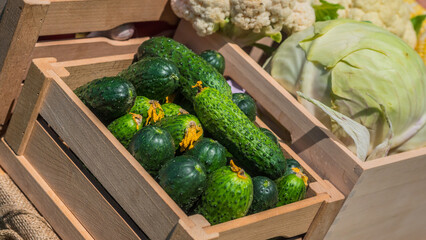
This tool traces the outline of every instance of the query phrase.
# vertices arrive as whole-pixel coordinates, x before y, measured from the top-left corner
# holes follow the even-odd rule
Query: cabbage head
[[[370,155],[369,159],[385,156],[389,153],[401,152],[426,146],[426,68],[420,56],[402,40],[386,30],[367,22],[361,22],[345,19],[340,19],[331,21],[317,22],[311,27],[301,32],[293,34],[281,44],[265,67],[276,81],[294,95],[299,91],[305,97],[297,99],[355,153],[358,145],[343,128],[339,121],[335,121],[336,117],[332,118],[330,113],[312,103],[316,100],[330,109],[346,116],[365,127],[368,131],[366,154],[360,158]]]

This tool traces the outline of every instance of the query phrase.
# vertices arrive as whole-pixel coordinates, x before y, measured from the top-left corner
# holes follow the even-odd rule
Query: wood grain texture
[[[418,240],[423,239],[426,234],[426,229],[424,225],[426,213],[426,191],[423,190],[426,183],[426,176],[424,173],[426,170],[426,148],[414,151],[406,152],[401,155],[388,156],[385,162],[378,164],[374,160],[368,163],[369,167],[362,174],[358,182],[345,202],[340,212],[336,218],[325,239],[330,240],[345,239],[349,240],[356,239],[377,239],[381,240],[396,239],[403,239]]]
[[[168,0],[158,0],[154,1],[150,0],[79,0],[52,0],[51,5],[44,24],[41,29],[40,35],[52,35],[72,33],[83,32],[108,30],[125,23],[163,20],[173,25],[177,23],[178,19],[170,9]]]
[[[239,47],[232,43],[228,43],[224,38],[217,34],[202,38],[197,36],[191,25],[187,22],[181,21],[175,35],[175,39],[191,47],[196,52],[200,52],[206,49],[214,49],[220,51],[227,61],[226,64],[225,74],[230,76],[263,106],[265,110],[281,124],[291,132],[292,142],[291,148],[314,169],[323,179],[328,179],[343,193],[347,195],[354,186],[362,171],[361,161],[351,152],[344,146],[316,119],[292,96],[252,59]]]
[[[66,40],[43,42],[38,42],[35,46],[32,56],[32,58],[36,58],[55,57],[59,63],[60,62],[83,59],[125,54],[136,53],[137,49],[141,43],[148,38],[136,38],[124,41],[118,41],[112,40],[102,37],[98,37],[96,38],[90,38]]]
[[[59,198],[31,165],[24,156],[16,156],[6,143],[3,138],[0,143],[0,164],[7,173],[21,190],[53,228],[58,235],[63,239],[84,239],[88,240],[93,239],[91,236]]]
[[[318,196],[306,199],[290,204],[264,211],[256,214],[250,215],[231,221],[204,228],[207,234],[218,232],[219,234],[219,239],[227,239],[231,240],[240,238],[244,235],[244,239],[267,239],[278,236],[287,237],[291,237],[306,233],[311,223],[323,202],[329,198],[328,194],[319,194]]]
[[[95,79],[100,78],[107,76],[114,76],[123,70],[130,66],[133,58],[133,54],[123,54],[125,55],[110,56],[95,58],[76,60],[63,62],[53,63],[52,66],[57,69],[61,69],[65,70],[60,74],[61,79],[73,90],[78,87],[82,85]],[[111,61],[112,58],[115,61]]]
[[[41,109],[41,115],[67,144],[92,173],[121,206],[149,237],[153,239],[165,239],[181,218],[192,228],[193,224],[185,214],[130,154],[77,97],[65,83],[55,75],[46,97],[45,103]]]
[[[31,3],[26,3],[27,1],[21,0],[15,0],[11,1],[7,1],[0,23],[0,113],[0,127],[3,128],[7,121],[13,109],[14,103],[21,87],[21,83],[25,77],[30,59],[31,54],[39,35],[39,31],[43,22],[49,6],[49,1],[29,1]]]
[[[343,194],[338,191],[329,181],[325,180],[324,184],[314,183],[310,184],[310,188],[317,192],[324,192],[329,194],[330,198],[325,201],[319,210],[312,223],[303,240],[322,240],[325,236],[333,222],[336,216],[339,212],[343,204],[345,198],[344,198]]]
[[[124,220],[113,208],[66,154],[49,135],[37,121],[34,127],[26,150],[24,155],[28,161],[81,223],[95,239],[140,239]]]
[[[5,140],[17,155],[22,155],[24,151],[39,112],[50,82],[49,78],[41,69],[45,70],[50,69],[50,62],[56,61],[53,59],[38,59],[33,62],[30,68],[28,76],[29,81],[23,86],[22,93],[18,99],[14,113],[11,118],[8,128],[5,135]]]

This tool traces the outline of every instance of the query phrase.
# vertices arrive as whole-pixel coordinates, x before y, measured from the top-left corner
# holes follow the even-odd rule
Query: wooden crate
[[[47,208],[39,209],[60,235],[65,238],[86,238],[77,230],[82,227],[95,239],[132,239],[143,238],[145,233],[151,239],[234,239],[244,234],[245,239],[265,239],[278,236],[292,237],[307,233],[304,239],[322,239],[343,202],[343,195],[327,181],[322,179],[296,154],[285,143],[280,144],[288,154],[300,162],[310,177],[309,189],[307,198],[301,201],[224,223],[212,226],[200,215],[187,216],[94,115],[75,95],[71,90],[95,78],[114,75],[129,66],[133,58],[133,51],[127,54],[76,60],[58,61],[54,58],[35,59],[30,67],[27,79],[8,128],[0,147],[0,163],[11,176],[15,176],[24,192],[31,196],[31,201],[41,205],[45,198],[59,198],[72,215],[61,214],[56,208]],[[243,52],[228,59],[228,69],[233,68],[233,64],[244,61],[249,56]],[[58,216],[67,220],[67,228],[72,221],[78,220],[71,229],[64,229],[63,222],[58,222]],[[33,189],[39,189],[47,184],[55,196],[46,190],[33,193]],[[29,184],[20,179],[21,174],[36,180]],[[245,80],[241,77],[228,72],[230,77],[239,83]],[[256,122],[263,127],[267,127],[260,118]],[[89,44],[83,40],[81,44]]]
[[[346,197],[345,203],[327,234],[326,239],[338,240],[346,239],[423,239],[426,234],[426,228],[422,227],[426,219],[426,191],[421,191],[426,184],[426,176],[418,173],[426,172],[426,148],[419,149],[366,162],[361,161],[349,150],[322,124],[313,116],[290,94],[253,60],[245,58],[240,61],[227,62],[227,69],[225,74],[239,76],[243,79],[239,84],[245,89],[264,107],[266,114],[275,120],[270,127],[283,138],[288,138],[287,133],[291,133],[291,142],[290,147],[323,178],[328,180],[340,190]],[[216,48],[224,55],[225,59],[230,59],[243,52],[237,45],[227,43],[220,35],[213,35],[207,38],[201,38],[196,35],[188,22],[181,22],[178,28],[176,38],[184,44],[191,43],[194,50],[199,51],[209,48]],[[256,60],[260,57],[256,52]]]

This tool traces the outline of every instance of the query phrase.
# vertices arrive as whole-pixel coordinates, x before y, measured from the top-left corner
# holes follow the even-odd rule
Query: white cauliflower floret
[[[315,14],[311,4],[311,0],[222,0],[218,1],[204,0],[171,0],[172,8],[176,15],[192,23],[197,33],[202,36],[208,35],[218,30],[222,33],[230,37],[234,40],[240,39],[239,44],[246,45],[267,35],[277,41],[281,41],[281,30],[291,33],[303,30],[311,26],[315,21]]]
[[[191,22],[193,26],[196,31],[200,36],[204,36],[209,35],[213,33],[218,30],[220,24],[228,18],[230,14],[230,4],[229,0],[171,0],[171,6],[175,14],[179,17]]]
[[[327,0],[327,2],[333,3],[337,3],[343,6],[345,8],[338,11],[339,18],[348,18],[361,21],[370,21],[376,25],[386,29],[403,39],[406,43],[412,47],[415,47],[417,40],[416,34],[410,20],[410,16],[409,5],[402,0]],[[315,0],[313,4],[320,4],[319,0]]]
[[[301,31],[312,25],[315,21],[315,14],[314,10],[311,5],[311,1],[309,0],[299,0],[295,2],[294,1],[294,6],[289,17],[285,19],[284,23],[284,27],[285,25],[287,30],[288,31],[292,33]]]
[[[290,33],[303,30],[312,25],[315,21],[315,14],[309,0],[300,0],[296,1],[282,0],[256,0],[252,1],[242,0],[231,0],[231,21],[237,26],[245,30],[252,29],[253,32],[258,33],[263,30],[267,33],[275,33],[279,32],[283,29]]]

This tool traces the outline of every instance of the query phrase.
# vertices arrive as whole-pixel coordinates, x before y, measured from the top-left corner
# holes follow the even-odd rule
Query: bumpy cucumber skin
[[[277,137],[269,130],[268,129],[259,127],[260,130],[272,140],[278,145],[279,145],[279,142]]]
[[[134,102],[136,97],[136,91],[133,85],[128,81],[120,77],[106,77],[94,80],[74,90],[74,92],[89,109],[107,126],[112,121],[128,113]]]
[[[291,174],[295,174],[297,173],[293,171],[292,168],[298,168],[303,174],[303,169],[299,162],[297,160],[290,158],[292,159],[287,159],[287,169],[285,174],[283,175],[285,176]]]
[[[266,177],[260,176],[252,178],[253,186],[253,201],[248,213],[252,214],[257,213],[275,207],[278,201],[278,191],[276,183],[272,180]]]
[[[184,139],[186,129],[190,127],[190,122],[193,121],[197,124],[195,125],[202,127],[201,123],[200,122],[196,116],[189,114],[183,114],[185,115],[180,115],[164,118],[158,122],[153,125],[163,128],[169,132],[174,140],[176,151],[179,147],[179,143]]]
[[[237,164],[254,176],[266,176],[272,179],[276,179],[282,176],[286,170],[286,160],[280,148],[253,123],[246,116],[234,103],[216,90],[212,88],[205,88],[195,97],[194,106],[196,112],[205,129],[217,140],[235,157],[239,160]]]
[[[151,58],[145,58],[133,64],[127,69],[123,70],[119,75],[133,84],[136,90],[138,96],[144,96],[151,99],[159,100],[164,98],[173,93],[178,88],[180,75],[179,71],[174,63],[166,59],[155,57]]]
[[[251,121],[255,121],[257,113],[257,109],[256,104],[253,98],[247,94],[243,93],[236,93],[232,94],[232,100],[244,113]]]
[[[222,54],[214,50],[205,50],[207,51],[203,51],[200,55],[203,59],[214,67],[215,67],[216,70],[223,75],[225,68],[225,60]]]
[[[150,107],[150,99],[146,98],[148,97],[141,96],[137,96],[135,100],[134,104],[130,110],[130,112],[141,115],[144,118],[142,119],[146,119],[148,116],[148,111]]]
[[[226,153],[226,149],[218,142],[212,139],[208,138],[203,138],[195,143],[194,147],[186,152],[185,154],[190,155],[196,157],[203,163],[206,168],[207,175],[221,167],[225,166],[227,162]]]
[[[177,116],[178,115],[182,114],[182,111],[185,111],[182,107],[174,103],[164,103],[166,104],[162,104],[161,106],[164,112],[165,117]]]
[[[127,148],[132,138],[136,133],[142,126],[141,122],[135,122],[135,121],[132,114],[127,114],[115,120],[107,126],[107,127],[112,134],[118,139],[123,146]]]
[[[177,66],[181,74],[180,84],[182,93],[187,99],[192,101],[197,93],[197,89],[191,87],[198,82],[196,81],[201,81],[205,87],[211,87],[216,89],[222,93],[228,98],[231,98],[232,93],[230,87],[223,76],[211,65],[204,60],[204,59],[182,44],[169,38],[163,37],[154,37],[142,43],[138,50],[138,58],[141,59],[145,57],[162,57],[174,62]]]
[[[204,166],[194,157],[185,155],[176,157],[167,162],[160,170],[158,175],[159,183],[169,195],[184,211],[188,211],[192,207],[202,194],[206,186],[207,181],[207,177]]]
[[[129,145],[128,150],[143,167],[150,173],[155,176],[159,170],[166,162],[174,157],[175,149],[173,139],[169,132],[165,130],[158,127],[150,126],[146,126],[141,130],[134,135]]]
[[[195,211],[204,216],[212,225],[217,224],[245,216],[249,209],[253,199],[253,184],[250,176],[246,173],[247,178],[245,179],[238,177],[237,172],[232,172],[229,166],[225,166],[213,172],[209,177],[207,188],[203,194],[200,204]]]
[[[295,174],[289,174],[291,175],[284,176],[276,180],[276,182],[278,190],[278,200],[277,207],[295,202],[300,200],[304,198],[306,193],[306,187],[304,182],[302,178],[299,177]]]

